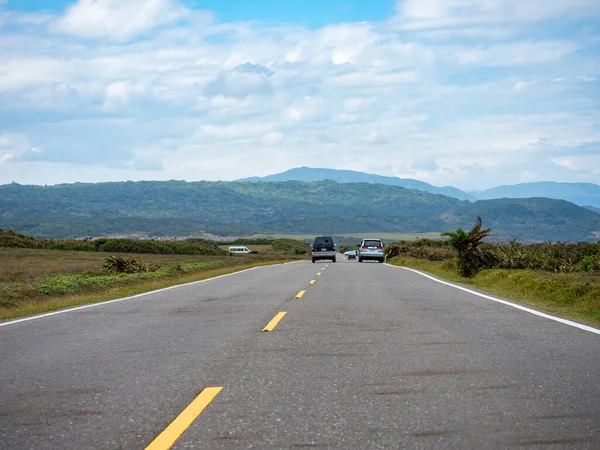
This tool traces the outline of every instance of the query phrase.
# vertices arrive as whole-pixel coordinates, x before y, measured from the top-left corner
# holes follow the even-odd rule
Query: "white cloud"
[[[56,21],[53,28],[59,32],[76,35],[85,38],[99,38],[104,37],[117,41],[125,41],[159,26],[175,22],[188,14],[189,10],[182,5],[176,0],[80,0],[69,8],[65,15]]]
[[[107,85],[104,91],[104,95],[105,97],[103,107],[106,110],[112,110],[129,104],[135,94],[141,92],[143,88],[140,86],[136,86],[132,81],[116,81],[118,82],[113,82]]]
[[[558,165],[562,167],[564,167],[570,170],[579,170],[579,168],[571,158],[555,158],[551,161]]]
[[[32,13],[25,13],[15,16],[13,20],[16,24],[25,25],[38,25],[45,24],[49,22],[55,17],[50,14],[46,13],[38,13],[34,12]]]
[[[515,83],[514,88],[515,91],[521,91],[525,89],[530,86],[534,85],[538,82],[536,81],[529,82],[523,81],[517,81],[519,82]]]
[[[418,79],[418,73],[415,71],[407,71],[383,72],[372,70],[370,71],[355,71],[334,76],[325,81],[326,85],[332,86],[343,87],[378,85],[390,85],[413,82]]]
[[[7,135],[0,134],[0,167],[1,167],[11,160],[18,158],[28,150],[29,144],[25,136],[15,134]]]
[[[461,64],[480,65],[493,67],[496,66],[505,66],[521,64],[534,64],[558,60],[579,49],[579,45],[573,42],[553,41],[542,41],[538,42],[530,41],[523,41],[506,44],[501,44],[489,46],[479,46],[472,48],[462,49],[458,51],[457,58]]]
[[[524,183],[527,182],[531,182],[540,181],[540,177],[539,176],[536,172],[530,170],[526,170],[520,173],[519,181]]]
[[[277,132],[273,131],[275,132],[269,132],[264,134],[261,138],[261,140],[263,144],[268,146],[272,146],[280,144],[283,140],[284,136],[281,132]]]
[[[242,123],[240,124],[234,124],[225,126],[209,125],[202,126],[198,131],[198,136],[207,138],[211,138],[231,140],[239,138],[256,137],[264,138],[265,135],[270,135],[273,125],[261,123]]]
[[[264,66],[257,64],[246,63],[237,67],[230,71],[224,71],[218,77],[207,84],[204,90],[205,95],[212,97],[217,96],[243,98],[252,95],[272,95],[274,91],[273,86],[269,78],[274,73]]]
[[[317,98],[306,96],[304,98],[294,101],[284,112],[284,120],[286,124],[311,121],[321,117],[327,114],[327,106],[323,98],[317,97]]]
[[[398,0],[397,6],[398,18],[406,29],[451,28],[476,24],[518,22],[536,22],[552,18],[577,17],[587,17],[600,14],[600,4],[595,0],[547,0],[541,5],[539,0]]]

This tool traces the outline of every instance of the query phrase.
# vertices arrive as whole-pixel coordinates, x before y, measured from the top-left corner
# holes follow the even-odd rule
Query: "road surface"
[[[308,261],[263,268],[115,302],[16,323],[0,323],[0,449],[142,449],[154,442],[154,448],[182,449],[279,448],[392,449],[600,448],[600,335],[483,298],[437,282],[408,270],[376,263],[359,263],[338,258],[338,263],[312,264]],[[272,332],[260,332],[270,324]]]

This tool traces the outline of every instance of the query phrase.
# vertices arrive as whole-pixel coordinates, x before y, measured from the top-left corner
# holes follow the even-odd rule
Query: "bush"
[[[578,243],[548,242],[528,245],[513,241],[508,244],[502,245],[485,243],[481,243],[481,257],[480,261],[482,268],[493,269],[512,269],[523,270],[527,269],[559,273],[580,272],[600,272],[600,243]],[[394,243],[387,248],[386,256],[390,258],[396,256],[407,256],[435,261],[452,261],[456,256],[456,251],[448,247],[448,243],[423,239],[418,241],[401,241]]]
[[[251,245],[272,245],[274,239],[264,238],[241,238],[231,241],[226,241],[218,242],[222,245],[242,245],[246,246]]]
[[[489,245],[488,250],[491,257],[487,264],[487,268],[518,269],[529,269],[563,273],[582,271],[596,271],[600,269],[595,262],[600,258],[600,243],[545,243],[526,245],[513,241],[508,245]]]
[[[63,239],[59,240],[49,239],[39,239],[9,230],[4,230],[0,229],[0,247],[26,248],[39,249],[75,250],[89,250],[93,251],[94,247],[92,243],[88,241]]]
[[[273,240],[272,247],[273,251],[281,253],[297,255],[307,255],[310,251],[310,246],[306,243],[302,241],[291,239],[282,238]]]
[[[11,231],[0,229],[0,247],[14,247],[40,249],[81,251],[92,251],[118,253],[167,254],[196,255],[212,255],[219,256],[227,254],[215,242],[203,239],[190,239],[182,241],[145,240],[100,238],[93,240],[62,239],[60,240],[35,238]]]
[[[591,256],[584,256],[580,264],[581,271],[591,272],[592,271],[600,271],[600,255],[596,254]]]
[[[153,263],[145,262],[134,257],[128,258],[111,256],[108,257],[103,265],[105,271],[115,274],[127,274],[149,272],[153,272],[159,269],[161,266]]]
[[[432,247],[429,247],[421,245],[415,245],[411,242],[401,241],[403,242],[393,243],[387,248],[386,255],[387,258],[391,258],[395,256],[406,256],[434,261],[440,261],[451,260],[456,257],[457,253],[455,250],[446,246],[442,246],[436,245]]]

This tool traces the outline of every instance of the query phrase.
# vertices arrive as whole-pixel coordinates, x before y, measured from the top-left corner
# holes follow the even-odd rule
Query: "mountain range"
[[[435,232],[451,230],[457,227],[470,228],[478,215],[483,218],[484,226],[493,228],[493,241],[515,239],[529,242],[546,241],[594,241],[600,233],[600,214],[566,201],[544,198],[483,200],[473,202],[393,185],[365,183],[340,183],[327,180],[311,182],[296,181],[276,182],[211,182],[159,181],[63,184],[52,186],[27,186],[14,183],[0,186],[0,227],[38,236],[63,237],[99,236],[116,233],[147,233],[159,236],[194,235],[201,233],[249,235],[256,233],[340,234],[372,232]]]
[[[550,182],[546,181],[500,186],[481,191],[470,191],[466,192],[451,186],[438,187],[418,180],[384,176],[348,170],[340,170],[319,168],[299,167],[284,172],[263,177],[255,177],[247,178],[237,181],[265,182],[286,181],[314,181],[331,180],[340,183],[374,183],[398,186],[451,197],[461,200],[475,201],[480,200],[506,198],[521,198],[542,197],[565,200],[581,206],[589,206],[600,208],[600,186],[592,183],[572,183]]]

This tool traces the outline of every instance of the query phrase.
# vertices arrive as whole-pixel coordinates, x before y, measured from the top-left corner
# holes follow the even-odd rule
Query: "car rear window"
[[[331,237],[318,237],[316,238],[315,238],[313,246],[328,246],[333,245],[333,241]]]
[[[382,246],[382,244],[380,240],[365,240],[363,243],[364,247],[365,246],[373,247]]]

